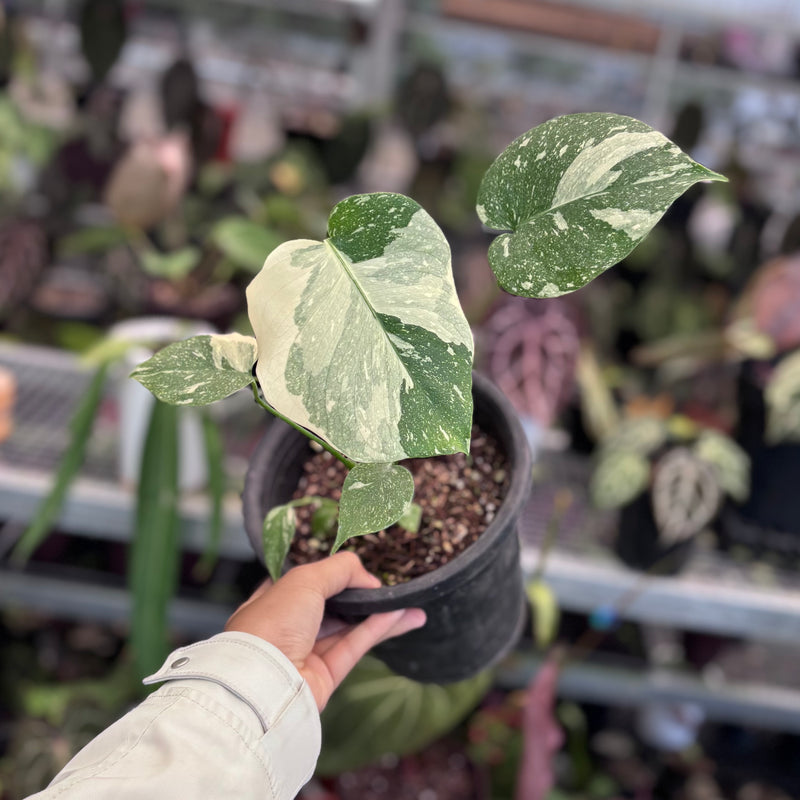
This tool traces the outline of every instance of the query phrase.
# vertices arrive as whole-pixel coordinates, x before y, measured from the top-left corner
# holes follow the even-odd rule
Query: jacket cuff
[[[320,739],[319,713],[312,692],[290,660],[277,648],[256,636],[240,632],[225,632],[203,641],[177,649],[170,654],[160,669],[142,681],[147,685],[174,680],[203,680],[212,682],[225,688],[251,708],[258,718],[264,732],[271,730],[292,705],[292,715],[312,723],[316,740]]]

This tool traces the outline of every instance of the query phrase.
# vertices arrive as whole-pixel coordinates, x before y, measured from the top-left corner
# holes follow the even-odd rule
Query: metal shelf
[[[569,485],[574,500],[565,518],[558,548],[548,556],[545,575],[564,610],[587,613],[601,605],[615,606],[625,599],[623,617],[643,624],[699,631],[787,645],[800,641],[800,580],[796,575],[742,565],[709,548],[700,547],[682,574],[672,577],[650,577],[621,566],[606,543],[615,523],[613,516],[592,511],[584,495],[588,462],[565,454],[551,455],[538,461],[537,478],[520,527],[523,569],[530,576],[538,564],[541,540],[551,515],[555,491]],[[87,377],[77,361],[63,353],[20,345],[0,345],[0,363],[19,377],[19,398],[37,397],[45,383],[53,405],[23,400],[17,404],[14,435],[0,446],[0,518],[10,535],[21,530],[48,489],[58,450],[64,446],[63,430]],[[564,694],[578,699],[636,705],[647,699],[680,699],[702,704],[710,718],[800,732],[800,692],[751,684],[714,684],[682,674],[597,668],[589,664],[567,669],[561,687]],[[43,574],[35,569],[21,571],[6,564],[10,540],[0,535],[0,607],[24,608],[68,618],[124,623],[130,615],[130,599],[122,586],[76,580],[68,574]],[[106,445],[114,439],[112,427],[101,430],[99,440],[90,447],[86,474],[74,483],[58,523],[61,531],[105,541],[127,541],[132,525],[136,494],[108,478],[113,456]],[[232,609],[223,604],[178,597],[171,604],[170,617],[175,631],[187,636],[202,637],[220,630]],[[183,545],[187,552],[203,551],[209,502],[201,493],[184,496],[181,505]],[[221,555],[235,562],[248,562],[254,557],[243,530],[239,499],[232,493],[226,505]],[[498,679],[502,684],[523,686],[538,663],[519,651],[502,665]],[[10,459],[28,444],[36,454],[23,469]],[[60,445],[36,448],[35,436]],[[49,428],[42,425],[41,413],[49,414]],[[763,585],[765,574],[773,585]]]
[[[795,733],[800,733],[800,692],[774,686],[713,680],[675,670],[644,670],[590,663],[565,666],[559,681],[559,695],[590,703],[608,704],[610,698],[620,707],[637,708],[649,703],[691,703],[702,707],[707,720]],[[543,660],[531,653],[516,652],[500,666],[494,679],[500,688],[517,689],[526,686],[537,672]]]
[[[762,565],[738,563],[711,548],[700,546],[682,574],[672,577],[650,577],[622,566],[607,546],[615,525],[615,517],[592,510],[585,495],[588,461],[562,454],[540,460],[537,480],[521,524],[523,570],[532,575],[538,562],[540,542],[551,516],[554,493],[567,484],[573,493],[573,504],[564,522],[557,549],[549,555],[545,574],[564,609],[587,613],[601,605],[617,605],[623,597],[636,597],[625,605],[624,616],[637,622],[777,642],[800,642],[800,577],[795,573],[772,570]],[[49,487],[58,454],[65,444],[64,430],[87,376],[75,358],[60,352],[27,346],[1,344],[0,364],[17,373],[20,395],[15,414],[15,430],[10,439],[0,445],[0,521],[26,524]],[[107,419],[89,449],[85,474],[75,481],[58,521],[60,530],[110,541],[126,541],[132,528],[135,500],[134,490],[107,478],[113,471],[114,455],[107,447],[115,439],[112,422]],[[183,547],[189,552],[201,552],[205,546],[209,503],[203,493],[187,494],[181,502]],[[221,556],[244,562],[254,557],[244,532],[239,497],[233,492],[226,500]],[[50,403],[33,403],[30,398],[48,393]],[[16,462],[25,450],[29,461],[23,468]]]

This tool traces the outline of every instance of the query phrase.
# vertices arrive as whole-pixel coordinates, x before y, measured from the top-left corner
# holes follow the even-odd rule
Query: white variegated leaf
[[[663,543],[669,545],[682,541],[698,532],[712,521],[719,509],[722,498],[722,492],[715,469],[712,465],[696,457],[688,448],[678,447],[667,452],[655,465],[651,497],[652,511]]]
[[[329,220],[329,238],[322,242],[306,240],[288,241],[273,251],[247,291],[249,317],[258,342],[259,356],[256,371],[265,399],[282,414],[317,434],[340,452],[357,462],[391,462],[410,457],[468,451],[472,412],[471,379],[473,348],[471,333],[456,296],[447,241],[435,222],[415,201],[401,195],[382,193],[350,197],[336,205]]]
[[[148,388],[159,400],[174,405],[205,405],[224,398],[254,382],[252,370],[256,357],[256,339],[236,333],[222,335],[200,335],[168,345],[146,361],[136,367],[131,376]]]
[[[595,506],[602,509],[618,508],[632,501],[647,488],[650,478],[650,464],[646,457],[640,453],[632,451],[611,450],[603,453],[592,474],[589,487],[592,500]]]
[[[800,352],[796,352],[782,359],[775,369],[766,387],[765,394],[767,413],[766,438],[770,444],[800,441]]]
[[[490,245],[489,260],[501,286],[511,293],[528,297],[552,297],[574,291],[629,254],[649,232],[675,199],[698,181],[726,179],[696,163],[659,132],[632,118],[606,113],[584,113],[559,117],[540,125],[512,142],[487,171],[478,194],[478,214],[486,226],[504,232]]]
[[[414,484],[412,474],[404,467],[396,464],[364,463],[355,466],[348,474],[343,485],[339,508],[339,527],[332,552],[336,552],[348,538],[382,530],[396,522],[409,512],[414,494]]]
[[[696,456],[715,468],[721,488],[736,501],[743,502],[747,499],[750,489],[750,462],[747,453],[730,437],[715,431],[707,430],[700,435],[693,449]]]
[[[665,421],[659,418],[643,416],[627,419],[603,444],[603,452],[618,451],[632,451],[645,457],[663,445],[667,440],[669,432]]]

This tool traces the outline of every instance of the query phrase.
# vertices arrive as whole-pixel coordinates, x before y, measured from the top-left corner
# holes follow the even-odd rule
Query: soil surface
[[[494,518],[508,490],[509,480],[507,459],[494,438],[473,427],[470,455],[458,454],[401,462],[413,473],[415,486],[414,501],[422,507],[422,517],[418,532],[413,533],[394,525],[384,531],[352,539],[343,547],[357,553],[368,570],[382,578],[386,585],[395,585],[440,568],[473,544]],[[347,471],[343,464],[325,451],[313,455],[305,465],[294,499],[310,496],[328,497],[338,501]],[[329,554],[334,538],[318,538],[311,534],[311,519],[315,508],[308,506],[296,509],[298,525],[289,556],[294,565],[319,560]]]

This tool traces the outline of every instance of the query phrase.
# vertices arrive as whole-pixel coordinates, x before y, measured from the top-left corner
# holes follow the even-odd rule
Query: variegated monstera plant
[[[473,356],[472,336],[454,289],[449,245],[435,221],[412,199],[398,194],[377,193],[348,197],[333,208],[325,241],[297,240],[284,243],[271,252],[246,293],[255,339],[236,334],[201,336],[168,346],[135,370],[134,376],[164,402],[180,405],[209,404],[249,385],[257,402],[329,450],[350,469],[342,490],[334,551],[350,537],[381,530],[409,513],[414,487],[410,473],[396,462],[408,458],[468,451],[472,416],[471,375]],[[504,290],[527,297],[552,297],[576,290],[627,255],[644,238],[675,199],[696,182],[725,179],[693,161],[663,135],[637,120],[612,114],[590,113],[558,117],[517,138],[497,159],[484,176],[476,207],[482,223],[500,233],[488,249],[491,266]],[[265,522],[265,555],[270,572],[277,578],[294,532],[294,505],[272,509]]]

